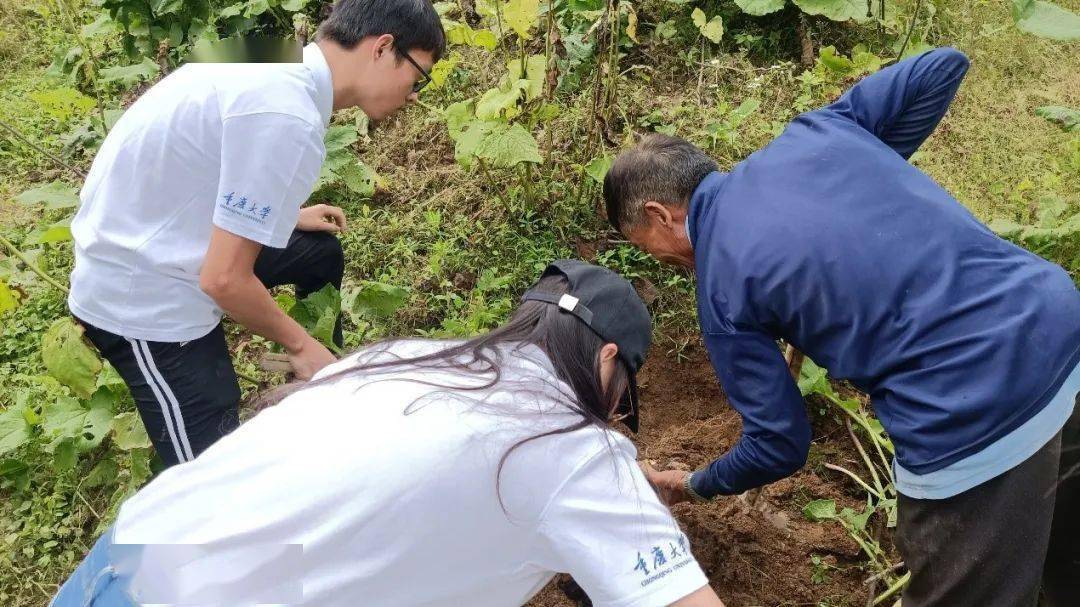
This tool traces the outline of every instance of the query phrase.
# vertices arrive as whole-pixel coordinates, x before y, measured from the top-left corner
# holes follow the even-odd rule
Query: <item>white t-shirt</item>
[[[556,379],[549,361],[538,347],[530,345],[514,350],[505,345],[504,377],[497,386],[473,391],[451,390],[408,381],[404,377],[460,387],[481,385],[485,380],[430,369],[374,378],[342,378],[295,393],[226,436],[193,461],[170,468],[123,505],[114,529],[113,552],[141,564],[117,567],[138,602],[178,602],[177,591],[188,603],[242,605],[265,603],[328,607],[365,605],[392,606],[504,607],[523,604],[559,572],[570,572],[598,607],[656,607],[670,604],[708,583],[672,516],[655,495],[635,463],[636,450],[624,436],[592,426],[527,442],[509,454],[496,487],[499,459],[518,441],[581,420],[557,400],[557,389],[570,390]],[[411,356],[441,347],[425,341],[396,342],[391,352]],[[322,375],[352,366],[355,356],[332,365]]]
[[[284,248],[296,224],[300,207],[312,191],[325,156],[324,137],[331,113],[333,92],[329,68],[318,46],[305,47],[303,63],[267,64],[187,64],[153,86],[128,109],[106,137],[80,193],[81,206],[71,226],[75,244],[75,265],[71,278],[70,308],[76,316],[102,329],[125,337],[168,342],[186,341],[205,335],[219,323],[223,312],[199,287],[199,276],[214,225],[269,247]]]

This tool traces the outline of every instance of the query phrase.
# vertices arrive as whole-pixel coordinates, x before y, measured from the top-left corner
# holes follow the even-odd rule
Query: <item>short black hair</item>
[[[605,176],[603,190],[609,223],[617,230],[624,233],[640,224],[644,219],[644,203],[654,201],[667,205],[686,208],[695,189],[708,174],[718,169],[717,163],[697,147],[681,138],[659,134],[650,134],[634,147],[618,156]]]
[[[336,0],[329,15],[319,26],[317,38],[331,40],[347,49],[354,49],[365,37],[391,34],[399,51],[406,52],[416,49],[430,51],[437,62],[446,51],[446,38],[440,18],[430,0]]]

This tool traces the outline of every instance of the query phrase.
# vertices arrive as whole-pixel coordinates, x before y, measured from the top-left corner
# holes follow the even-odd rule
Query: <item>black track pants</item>
[[[85,327],[87,337],[116,369],[128,386],[156,451],[167,466],[189,461],[238,425],[240,391],[221,324],[205,336],[186,342],[158,342],[129,338],[105,331],[80,320]],[[268,288],[285,284],[296,285],[297,297],[301,298],[329,283],[340,289],[344,268],[343,252],[337,238],[328,233],[294,231],[285,249],[264,249],[256,261],[255,273]],[[334,339],[340,344],[341,332],[339,320]]]

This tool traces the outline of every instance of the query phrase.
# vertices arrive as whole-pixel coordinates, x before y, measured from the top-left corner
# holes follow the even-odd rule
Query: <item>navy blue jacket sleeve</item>
[[[968,69],[968,59],[958,50],[947,47],[933,50],[897,63],[867,77],[847,91],[838,101],[826,108],[852,120],[876,136],[907,160],[932,133],[948,109]]]
[[[730,451],[704,469],[694,473],[691,481],[694,490],[704,497],[735,494],[778,480],[794,473],[805,464],[811,440],[811,429],[803,398],[790,374],[785,360],[775,341],[769,336],[760,332],[736,331],[731,333],[705,333],[704,338],[714,369],[729,400],[743,419],[742,436]]]

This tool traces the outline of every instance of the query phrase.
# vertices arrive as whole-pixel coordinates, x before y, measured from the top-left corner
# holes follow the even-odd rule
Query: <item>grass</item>
[[[440,118],[425,107],[413,107],[375,129],[355,146],[362,159],[379,173],[385,186],[370,200],[334,191],[332,201],[346,208],[352,229],[342,237],[347,257],[347,283],[367,278],[411,288],[409,304],[380,330],[382,334],[463,333],[493,325],[513,306],[516,296],[553,257],[587,257],[618,269],[655,295],[656,344],[675,355],[696,336],[692,280],[641,255],[609,230],[597,212],[599,187],[580,178],[584,157],[577,131],[588,109],[588,91],[562,100],[562,112],[538,138],[551,148],[551,161],[536,171],[535,183],[545,191],[535,205],[524,202],[515,174],[501,172],[495,188],[478,173],[467,173],[453,162],[453,145]],[[935,0],[936,16],[923,23],[933,44],[954,44],[972,58],[972,69],[950,113],[915,161],[984,221],[1000,217],[1030,221],[1040,199],[1050,194],[1080,209],[1080,140],[1033,114],[1038,105],[1080,106],[1079,45],[1045,42],[1014,29],[1005,0]],[[707,148],[726,169],[766,143],[791,119],[803,88],[791,13],[761,20],[738,17],[729,22],[729,40],[740,31],[762,36],[713,54],[707,62],[688,61],[678,45],[648,42],[630,51],[620,64],[625,73],[608,126],[608,154],[648,129],[669,129],[702,145],[711,144],[704,125],[724,120],[731,108],[748,99],[760,100],[760,108],[738,128],[735,138]],[[18,607],[43,605],[87,547],[96,530],[110,521],[122,496],[108,488],[88,489],[79,484],[93,460],[66,474],[36,474],[29,492],[0,491],[0,604]],[[30,95],[61,85],[43,76],[54,50],[72,44],[40,2],[0,1],[0,117],[52,152],[60,152],[60,134],[69,127],[44,114]],[[0,403],[10,404],[10,390],[33,385],[28,376],[43,372],[37,343],[45,327],[65,310],[62,295],[39,284],[30,289],[32,299],[4,318],[0,347]],[[10,202],[10,197],[37,183],[71,175],[52,166],[43,155],[5,137],[0,139],[0,230],[18,242],[34,224],[58,219]],[[458,49],[465,58],[447,89],[424,93],[425,103],[439,108],[494,85],[505,61],[501,55]],[[859,39],[870,38],[872,50],[889,55],[871,31],[813,21],[810,36],[847,52]],[[43,253],[42,262],[54,276],[65,276],[72,261],[68,246],[60,244]],[[811,106],[825,102],[840,89],[819,86],[808,101]],[[641,2],[643,24],[653,9],[665,3]],[[258,350],[250,347],[238,364],[247,369]],[[250,336],[235,327],[229,332],[234,345]],[[1060,0],[1061,5],[1080,11],[1080,0]],[[338,115],[336,121],[355,120],[356,113]]]

